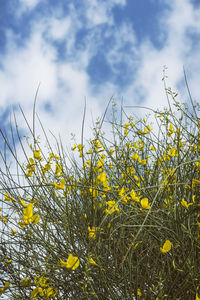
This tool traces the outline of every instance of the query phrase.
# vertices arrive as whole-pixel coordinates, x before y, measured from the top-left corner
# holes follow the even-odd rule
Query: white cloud
[[[36,5],[41,1],[39,0],[19,0],[19,2],[27,7],[27,8],[32,9],[35,7],[36,7]]]
[[[66,18],[60,19],[53,18],[52,21],[49,22],[50,24],[48,32],[50,37],[53,39],[58,41],[61,40],[68,38],[69,31],[72,26],[70,18]]]
[[[123,6],[126,4],[126,0],[113,0],[102,2],[104,1],[98,0],[86,0],[84,3],[84,4],[86,8],[86,14],[89,26],[94,26],[107,23],[108,24],[110,25],[113,24],[113,20],[112,9],[115,5]]]
[[[19,1],[19,5],[16,6],[15,17],[19,18],[23,16],[22,15],[33,10],[37,7],[37,5],[43,1],[45,0],[17,0]]]
[[[107,55],[106,57],[111,66],[113,73],[119,74],[123,71],[118,67],[120,63],[125,64],[128,68],[130,72],[130,76],[132,75],[131,74],[139,63],[140,59],[140,55],[138,52],[137,45],[137,41],[134,30],[133,29],[130,23],[125,23],[125,22],[119,27],[112,28],[108,31],[107,35],[113,36],[114,40],[114,41],[110,50],[108,50]],[[119,85],[118,90],[123,89]]]
[[[15,101],[25,105],[29,104],[29,106],[39,82],[41,82],[42,86],[40,94],[45,100],[53,95],[55,91],[56,79],[56,67],[54,61],[56,55],[54,50],[51,46],[46,44],[42,39],[40,34],[34,33],[31,38],[23,48],[19,48],[15,45],[9,48],[5,58],[4,59],[3,69],[0,73],[1,78],[5,83],[6,90],[2,89],[1,100],[5,105],[9,102],[7,101],[13,102]],[[12,34],[9,38],[12,39]]]
[[[138,50],[140,54],[140,58],[141,64],[130,87],[127,91],[125,98],[129,104],[135,104],[145,106],[156,109],[167,105],[167,100],[164,89],[162,80],[162,72],[164,64],[168,67],[167,74],[168,76],[167,85],[172,87],[175,92],[179,86],[180,98],[181,102],[185,102],[188,98],[186,93],[185,86],[183,79],[183,64],[188,70],[190,87],[195,99],[200,102],[199,91],[198,87],[200,80],[199,70],[200,68],[200,43],[196,44],[194,50],[194,41],[189,34],[191,31],[194,34],[199,34],[200,20],[200,11],[193,7],[189,0],[177,0],[175,1],[166,1],[170,6],[171,11],[167,11],[167,13],[160,17],[160,24],[161,28],[165,28],[167,35],[161,49],[157,49],[149,40],[142,42]]]
[[[87,41],[84,49],[75,49],[75,35],[82,26],[78,11],[71,4],[69,16],[53,15],[31,23],[31,34],[24,46],[18,47],[13,34],[8,34],[7,54],[2,58],[3,68],[0,72],[1,89],[0,91],[1,105],[13,104],[19,101],[29,122],[32,118],[32,108],[34,96],[39,82],[41,82],[38,98],[37,107],[39,115],[46,129],[52,130],[57,136],[60,131],[64,142],[69,143],[70,132],[74,132],[80,135],[85,96],[87,100],[87,113],[85,134],[87,138],[91,135],[88,129],[92,125],[90,113],[92,110],[94,119],[103,112],[109,98],[114,94],[118,100],[123,96],[125,105],[130,104],[139,104],[157,108],[167,104],[162,81],[162,74],[163,64],[168,66],[169,81],[175,88],[183,78],[182,68],[183,64],[190,69],[190,79],[191,89],[196,99],[198,95],[200,58],[200,44],[196,43],[194,50],[192,40],[188,35],[188,31],[195,33],[200,33],[200,11],[193,8],[189,0],[177,0],[172,3],[168,0],[170,7],[166,14],[160,16],[160,26],[164,28],[167,35],[162,48],[158,49],[147,39],[139,44],[130,23],[126,21],[119,27],[114,26],[112,12],[114,5],[125,5],[125,1],[116,0],[104,2],[88,0],[84,2],[88,22],[87,26],[92,29],[90,35],[86,36]],[[120,87],[110,83],[106,83],[94,94],[89,83],[89,79],[86,69],[89,61],[101,42],[100,30],[97,25],[108,24],[107,36],[112,35],[115,39],[115,45],[105,54],[115,73],[120,71],[114,68],[115,63],[125,59],[135,74],[129,87],[120,95]],[[68,56],[66,61],[58,61],[58,54],[54,44],[45,37],[58,41],[66,38],[66,51]],[[129,54],[120,50],[127,43],[129,43]],[[24,122],[19,116],[19,126],[24,126]],[[50,111],[46,111],[45,105],[49,101]],[[38,128],[38,134],[42,130]]]
[[[37,106],[37,111],[46,130],[51,130],[56,136],[60,133],[63,138],[66,137],[65,144],[69,144],[71,133],[75,133],[80,141],[82,117],[86,98],[87,109],[86,128],[85,137],[89,139],[91,122],[91,110],[95,120],[101,113],[102,109],[97,99],[95,99],[90,90],[88,76],[85,68],[88,58],[87,49],[76,59],[78,52],[74,53],[74,61],[68,62],[58,61],[58,54],[54,45],[44,38],[45,33],[52,33],[52,27],[55,38],[61,38],[54,31],[56,25],[68,24],[68,19],[62,19],[60,23],[51,18],[48,20],[43,20],[39,23],[32,25],[32,33],[30,37],[24,45],[19,48],[15,42],[15,37],[11,32],[7,36],[9,42],[7,46],[7,52],[3,59],[3,68],[0,72],[0,79],[4,86],[0,91],[1,105],[4,107],[14,104],[20,104],[29,123],[32,119],[33,101],[38,84],[41,83],[38,95]],[[25,129],[26,125],[20,113],[16,112],[19,128]],[[38,134],[42,134],[41,126],[37,126]],[[50,111],[44,109],[48,101]],[[71,45],[72,49],[75,46]],[[77,32],[74,31],[73,35]]]

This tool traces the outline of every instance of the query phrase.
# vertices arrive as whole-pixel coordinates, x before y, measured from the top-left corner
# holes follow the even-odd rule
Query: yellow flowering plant
[[[61,258],[60,261],[61,266],[74,270],[78,268],[80,263],[80,261],[78,257],[74,256],[71,254],[70,253],[66,262],[64,262]]]
[[[163,247],[160,248],[160,250],[162,253],[166,253],[170,251],[172,247],[172,243],[168,240],[166,240],[163,246]]]
[[[188,109],[177,101],[174,93],[165,86],[166,91],[172,102],[169,108],[154,111],[138,120],[131,108],[123,107],[119,117],[117,105],[114,101],[110,122],[107,110],[103,118],[95,123],[92,137],[86,142],[83,137],[79,142],[74,138],[68,162],[63,143],[58,141],[54,150],[44,130],[44,138],[36,137],[36,132],[31,130],[30,135],[33,144],[28,143],[28,150],[19,134],[15,133],[19,140],[24,158],[16,156],[19,147],[10,145],[5,133],[0,129],[1,137],[6,144],[5,148],[17,163],[16,172],[12,173],[2,152],[0,158],[0,234],[1,238],[0,249],[0,295],[6,299],[122,299],[198,299],[200,277],[199,270],[200,228],[199,195],[200,173],[200,125],[199,116],[200,108],[197,104]],[[110,128],[109,134],[102,129],[104,124]],[[163,81],[165,85],[165,75]]]

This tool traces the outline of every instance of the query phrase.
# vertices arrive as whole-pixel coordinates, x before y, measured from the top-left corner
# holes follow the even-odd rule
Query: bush
[[[198,299],[198,289],[200,285],[199,267],[200,231],[200,206],[199,202],[200,168],[200,131],[199,106],[195,105],[193,115],[188,108],[177,101],[176,96],[170,89],[165,89],[173,104],[172,108],[152,112],[156,122],[153,129],[147,117],[138,120],[133,116],[127,116],[124,110],[121,111],[122,119],[117,118],[117,107],[113,103],[112,119],[109,123],[112,135],[102,132],[106,113],[95,125],[92,139],[85,143],[75,144],[69,156],[66,152],[61,142],[57,142],[56,152],[51,146],[46,135],[47,148],[46,153],[40,148],[39,138],[35,138],[35,132],[30,129],[31,142],[30,146],[31,156],[28,157],[16,123],[16,132],[26,159],[23,165],[19,160],[16,152],[15,137],[12,144],[4,131],[0,131],[5,144],[5,151],[0,152],[3,165],[1,169],[1,210],[0,214],[1,230],[0,259],[0,295],[14,299],[170,299]],[[12,174],[7,161],[8,151],[17,163],[17,178]],[[70,165],[66,160],[70,157]]]

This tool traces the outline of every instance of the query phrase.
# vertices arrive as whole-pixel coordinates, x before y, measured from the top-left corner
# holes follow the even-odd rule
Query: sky
[[[163,67],[167,65],[168,85],[174,90],[179,92],[179,101],[184,102],[190,101],[185,88],[183,68],[185,68],[192,96],[195,101],[200,102],[199,84],[200,76],[200,0],[111,0],[107,1],[97,0],[0,0],[0,128],[9,130],[10,114],[14,110],[20,132],[27,134],[27,127],[19,108],[19,104],[32,127],[33,104],[38,86],[36,111],[46,131],[50,131],[57,137],[61,135],[63,144],[74,144],[70,134],[73,133],[80,139],[84,108],[86,104],[86,112],[84,136],[88,140],[91,136],[91,129],[95,120],[103,114],[111,96],[118,103],[127,106],[145,106],[155,109],[167,106],[167,101],[163,85]],[[36,129],[38,135],[42,134],[42,130],[37,120]],[[138,108],[131,108],[130,113],[140,114]]]

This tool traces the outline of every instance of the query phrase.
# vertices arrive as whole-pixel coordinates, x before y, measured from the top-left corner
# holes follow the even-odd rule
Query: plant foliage
[[[187,299],[199,299],[198,290],[200,283],[199,263],[200,245],[200,129],[199,106],[193,107],[194,113],[176,100],[176,94],[169,89],[165,89],[173,107],[159,111],[152,111],[150,115],[155,117],[155,125],[149,124],[148,117],[138,120],[134,115],[128,116],[122,108],[120,121],[117,115],[117,105],[113,104],[112,119],[109,123],[110,127],[109,138],[103,131],[105,115],[95,124],[92,138],[87,142],[75,143],[70,154],[66,153],[61,142],[57,142],[56,152],[51,146],[46,135],[47,149],[45,154],[34,131],[30,130],[31,143],[29,143],[30,156],[28,156],[16,125],[16,132],[26,159],[22,164],[18,157],[15,144],[10,142],[5,132],[0,131],[6,147],[1,151],[0,188],[0,211],[0,296],[15,300],[22,299]],[[10,170],[7,157],[9,151],[17,164],[17,177],[13,176]]]

